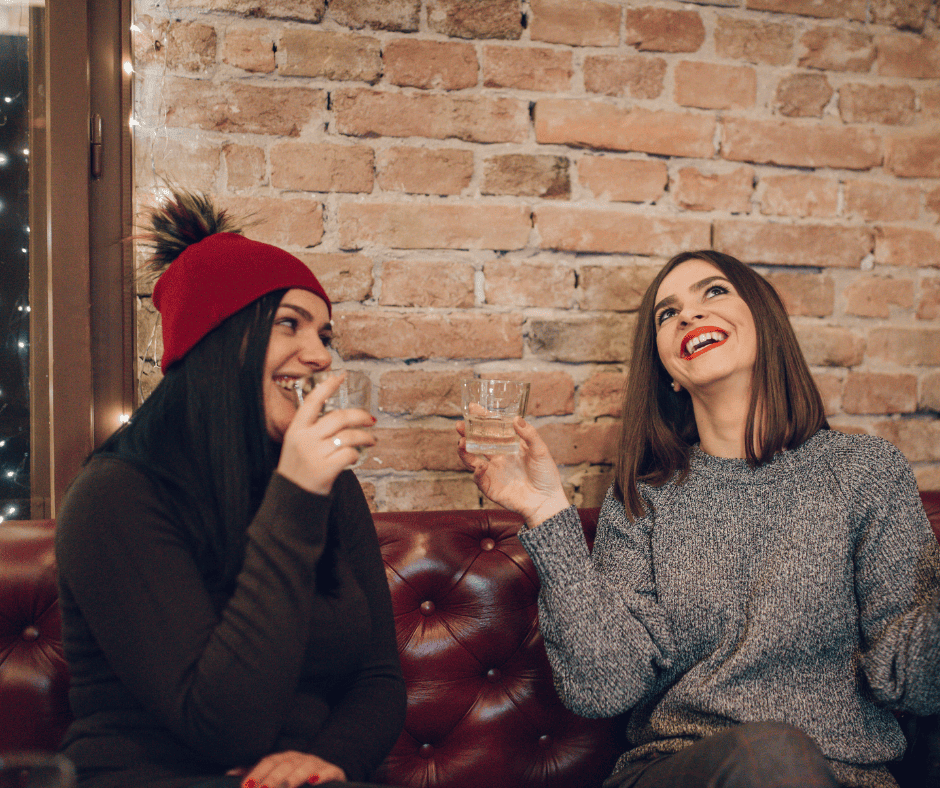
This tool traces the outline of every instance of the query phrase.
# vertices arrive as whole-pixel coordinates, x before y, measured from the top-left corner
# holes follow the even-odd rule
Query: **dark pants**
[[[703,739],[674,754],[632,763],[606,780],[603,788],[839,788],[839,784],[832,773],[820,749],[812,739],[795,727],[777,722],[742,723],[724,732]]]

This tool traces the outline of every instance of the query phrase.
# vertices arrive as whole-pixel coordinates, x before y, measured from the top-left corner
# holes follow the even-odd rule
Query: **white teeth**
[[[723,332],[706,332],[696,336],[687,343],[684,348],[686,356],[691,355],[699,349],[706,343],[710,341],[719,342],[728,336]]]

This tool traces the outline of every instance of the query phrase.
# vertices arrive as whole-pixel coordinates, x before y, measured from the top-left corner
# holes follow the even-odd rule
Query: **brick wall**
[[[214,193],[227,208],[263,219],[248,235],[289,249],[310,264],[336,301],[337,344],[349,368],[369,375],[376,389],[379,443],[359,475],[378,510],[478,507],[484,504],[454,454],[461,377],[509,373],[532,380],[532,416],[560,462],[574,502],[596,505],[609,482],[619,401],[639,297],[660,264],[679,250],[712,246],[756,265],[782,293],[835,427],[881,435],[898,445],[914,465],[922,488],[940,488],[940,38],[936,0],[419,0],[135,0],[137,205],[148,205],[161,179]],[[147,279],[138,285],[142,395],[153,387],[160,348]]]

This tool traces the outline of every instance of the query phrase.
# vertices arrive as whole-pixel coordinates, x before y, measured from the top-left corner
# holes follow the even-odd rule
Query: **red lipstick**
[[[680,357],[686,360],[691,360],[710,350],[723,344],[727,341],[729,335],[727,331],[721,328],[714,326],[702,326],[692,330],[686,334],[682,341],[680,348]],[[722,335],[721,339],[711,342],[692,353],[688,353],[687,349],[689,342],[702,335],[702,334],[715,333]]]

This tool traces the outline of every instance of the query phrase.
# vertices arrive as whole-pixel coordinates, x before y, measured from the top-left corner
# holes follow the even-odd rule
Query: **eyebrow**
[[[712,283],[716,281],[722,281],[731,284],[729,280],[722,276],[709,276],[693,284],[689,289],[694,292],[699,292],[705,289]],[[671,305],[677,301],[675,295],[670,295],[663,299],[654,306],[653,313],[654,315],[663,308]]]
[[[309,322],[313,322],[313,316],[309,311],[297,305],[282,302],[279,306],[279,308],[286,308],[294,311],[301,317]],[[333,331],[333,325],[331,321],[328,321],[318,329],[322,331]]]

